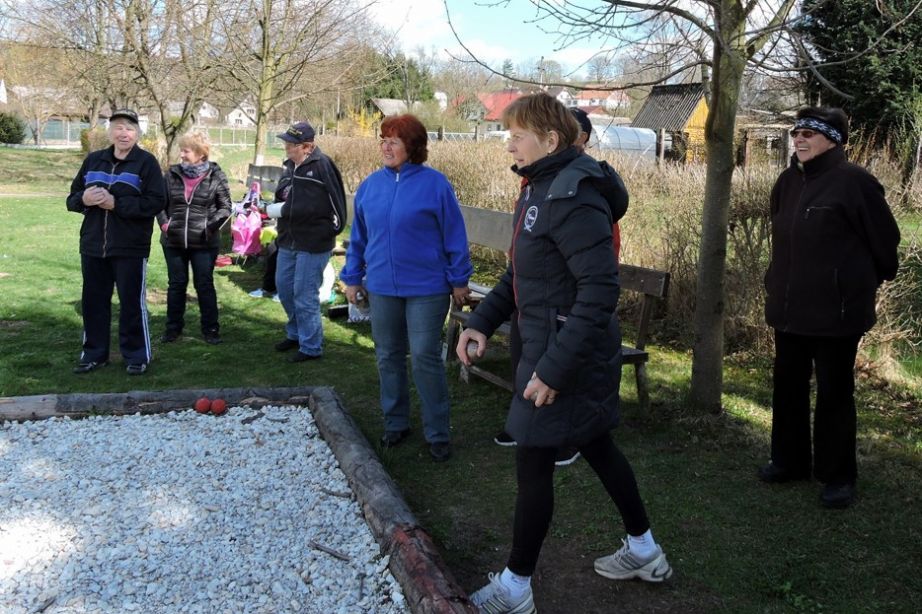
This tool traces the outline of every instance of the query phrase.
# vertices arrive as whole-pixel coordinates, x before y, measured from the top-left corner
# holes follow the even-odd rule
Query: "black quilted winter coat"
[[[505,428],[521,446],[551,447],[586,444],[617,425],[622,355],[619,322],[613,315],[619,294],[617,266],[612,245],[612,211],[624,208],[608,201],[596,186],[610,181],[596,160],[571,148],[514,171],[526,179],[516,205],[510,266],[495,287],[473,313],[467,325],[489,336],[515,309],[522,340],[522,354],[514,380],[514,393]],[[533,372],[559,393],[554,403],[539,408],[521,396]]]
[[[172,165],[164,176],[167,187],[167,207],[158,217],[158,223],[162,224],[169,220],[169,226],[165,235],[161,234],[161,243],[177,249],[203,249],[219,247],[220,241],[220,229],[230,216],[232,211],[232,205],[227,178],[217,163],[211,162],[204,178],[195,188],[190,199],[186,199],[183,178],[179,165]]]

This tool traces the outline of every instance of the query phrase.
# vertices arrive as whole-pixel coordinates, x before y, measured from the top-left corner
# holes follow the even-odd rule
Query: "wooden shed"
[[[704,131],[708,108],[702,83],[691,83],[687,84],[659,85],[653,87],[650,93],[632,122],[633,127],[652,129],[659,134],[661,130],[672,135],[672,159],[688,161],[703,161],[705,156],[705,138]]]

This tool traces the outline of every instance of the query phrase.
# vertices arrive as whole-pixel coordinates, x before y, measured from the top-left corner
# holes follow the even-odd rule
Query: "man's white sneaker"
[[[630,551],[629,541],[624,538],[622,548],[610,555],[596,559],[594,563],[594,567],[597,573],[607,578],[619,580],[638,578],[648,582],[661,582],[669,578],[672,574],[672,569],[659,545],[652,556],[641,558]]]
[[[500,579],[501,573],[488,573],[491,582],[471,595],[471,600],[482,614],[533,614],[537,612],[534,605],[532,588],[528,587],[524,595],[519,600],[513,600],[509,590],[502,584]]]

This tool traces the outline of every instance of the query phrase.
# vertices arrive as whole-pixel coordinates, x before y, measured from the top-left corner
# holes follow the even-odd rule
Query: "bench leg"
[[[637,393],[639,404],[642,410],[646,411],[649,410],[650,403],[648,381],[645,363],[635,364],[635,376]]]
[[[459,363],[460,367],[459,374],[459,379],[468,385],[470,382],[470,371],[468,367],[461,363]]]
[[[457,358],[455,351],[460,333],[460,323],[450,317],[446,328],[445,347],[445,353],[444,360],[447,366],[449,364]]]

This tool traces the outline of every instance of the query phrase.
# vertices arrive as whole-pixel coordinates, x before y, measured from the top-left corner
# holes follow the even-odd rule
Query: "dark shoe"
[[[501,446],[508,447],[516,446],[517,442],[507,432],[503,430],[496,434],[493,439],[496,444]]]
[[[162,343],[170,343],[176,341],[180,337],[181,333],[177,331],[168,330],[162,335],[160,339]]]
[[[451,454],[450,444],[447,442],[437,442],[430,445],[430,454],[435,462],[442,462],[446,461],[450,458]]]
[[[101,361],[99,362],[90,361],[86,362],[81,362],[73,369],[73,373],[78,374],[85,374],[107,365],[109,361]]]
[[[222,343],[222,339],[217,332],[208,332],[203,334],[203,338],[206,343],[213,345],[217,345]]]
[[[299,348],[299,341],[287,338],[282,341],[275,344],[275,350],[281,352],[289,351],[289,350]]]
[[[555,460],[555,466],[561,467],[569,465],[575,462],[580,456],[580,452],[574,447],[565,447],[561,448],[558,448]]]
[[[287,361],[292,363],[305,362],[303,361],[316,360],[322,358],[322,355],[309,355],[299,351],[286,359]]]
[[[380,440],[381,446],[384,448],[390,448],[398,445],[409,436],[410,432],[409,428],[399,431],[386,431]]]
[[[790,471],[771,463],[758,469],[757,476],[761,481],[768,483],[784,483],[794,481],[809,480],[810,476],[809,472],[800,472]]]
[[[128,364],[125,371],[130,375],[140,375],[145,373],[147,369],[147,363]]]
[[[855,486],[851,483],[831,483],[825,485],[821,493],[820,499],[823,507],[834,509],[843,509],[848,507],[853,503],[855,496]]]

